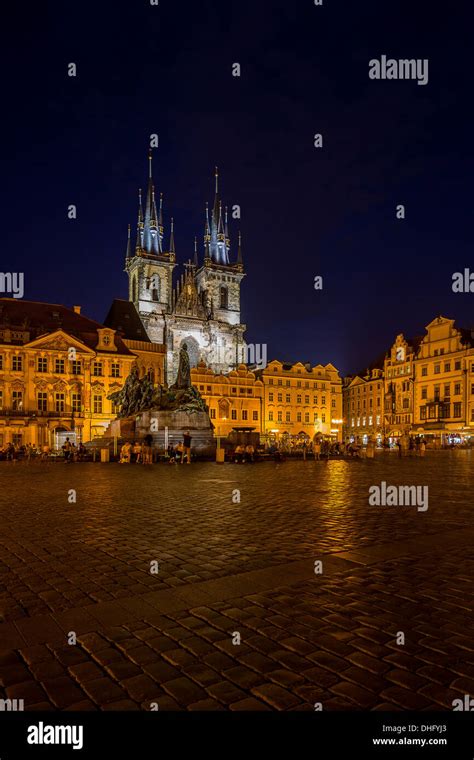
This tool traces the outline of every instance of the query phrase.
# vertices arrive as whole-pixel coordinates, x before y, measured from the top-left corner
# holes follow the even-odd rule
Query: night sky
[[[268,343],[268,359],[333,363],[344,373],[362,368],[390,346],[397,332],[416,336],[439,313],[455,318],[460,326],[474,327],[473,294],[452,294],[452,273],[473,265],[472,33],[467,0],[448,4],[416,0],[325,0],[321,8],[311,0],[162,0],[155,8],[147,0],[62,2],[19,5],[3,14],[3,232],[2,271],[24,271],[26,299],[82,305],[84,314],[103,321],[113,297],[127,298],[127,278],[123,271],[127,224],[136,224],[138,186],[146,187],[148,135],[158,132],[160,145],[154,154],[155,185],[164,195],[166,248],[170,215],[174,216],[177,257],[180,263],[191,257],[196,234],[201,258],[205,200],[212,202],[214,165],[219,165],[223,203],[241,205],[242,220],[230,222],[231,258],[235,262],[237,230],[241,229],[246,276],[242,285],[242,313],[249,343]],[[422,87],[414,81],[371,81],[367,62],[384,54],[394,58],[429,58],[429,83]],[[78,220],[67,220],[67,205],[77,204]],[[396,220],[395,206],[406,205],[406,220]],[[313,147],[313,134],[323,133],[324,149]],[[323,275],[324,290],[314,291],[314,276]],[[78,77],[66,76],[69,62],[77,63]],[[232,63],[241,64],[241,78],[231,76]]]

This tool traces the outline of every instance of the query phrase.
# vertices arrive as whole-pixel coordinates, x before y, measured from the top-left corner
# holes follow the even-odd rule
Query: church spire
[[[171,217],[171,221],[170,240],[170,247],[169,252],[175,254],[175,250],[174,229],[174,219],[175,218]]]
[[[131,257],[131,226],[129,223],[128,225],[127,243],[126,250],[126,259],[132,258]]]
[[[142,194],[141,187],[139,190],[139,204],[138,211],[137,230],[137,234],[135,250],[135,255],[140,255],[143,251],[143,226],[144,228],[143,219]]]
[[[237,264],[243,266],[242,254],[241,241],[241,233],[239,230],[238,237],[238,245],[237,260]]]

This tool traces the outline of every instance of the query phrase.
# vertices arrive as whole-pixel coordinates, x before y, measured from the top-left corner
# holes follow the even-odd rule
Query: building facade
[[[415,361],[414,415],[413,433],[431,438],[436,446],[460,442],[469,437],[474,436],[474,331],[457,328],[454,320],[439,316],[426,326],[426,334],[421,341]]]
[[[383,358],[365,372],[344,378],[343,397],[344,441],[349,442],[354,442],[365,445],[371,438],[379,443],[385,440],[386,433],[384,418],[384,395]]]
[[[279,439],[285,436],[304,436],[313,439],[316,434],[342,441],[342,381],[336,368],[331,364],[313,366],[299,362],[292,364],[273,360],[264,369],[257,372],[264,385],[264,404],[263,433],[268,437]]]
[[[193,254],[184,265],[184,271],[176,277],[174,273],[177,263],[175,246],[174,223],[171,219],[168,243],[165,243],[162,196],[157,207],[152,170],[152,156],[150,150],[147,193],[144,208],[140,190],[136,238],[133,246],[129,227],[125,264],[129,285],[129,302],[133,304],[150,340],[165,347],[165,372],[167,384],[173,384],[177,373],[180,347],[186,343],[192,367],[196,367],[201,359],[217,373],[224,373],[236,368],[241,362],[245,349],[244,335],[245,325],[241,323],[240,302],[240,286],[244,275],[240,236],[235,260],[231,261],[231,245],[229,233],[227,207],[223,208],[220,196],[217,169],[215,175],[215,195],[211,213],[206,205],[202,256],[199,257],[196,240]]]
[[[406,435],[411,431],[414,420],[415,386],[415,359],[422,338],[406,339],[401,332],[396,338],[384,362],[384,399],[385,437],[389,443],[395,443],[402,435]]]
[[[112,329],[82,315],[78,306],[72,309],[59,305],[4,298],[0,300],[0,447],[9,443],[59,447],[67,436],[74,442],[86,442],[103,434],[109,423],[116,415],[117,410],[106,396],[121,388],[134,362],[138,364],[142,376],[147,372],[153,377],[159,377],[164,372],[164,355],[148,341],[128,341],[129,345]]]
[[[191,369],[191,379],[193,384],[199,391],[209,408],[209,415],[217,436],[227,436],[234,429],[246,430],[262,434],[264,385],[261,380],[243,364],[239,365],[237,369],[225,374],[215,372],[201,360],[195,368]]]

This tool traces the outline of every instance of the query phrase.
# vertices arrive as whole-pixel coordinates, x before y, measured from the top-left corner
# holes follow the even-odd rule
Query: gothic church
[[[203,245],[203,254],[200,260],[195,239],[193,258],[184,263],[184,271],[175,276],[177,261],[172,217],[166,245],[163,212],[162,193],[157,204],[152,168],[152,153],[150,149],[148,159],[148,182],[144,209],[140,189],[136,237],[133,246],[129,224],[125,264],[129,285],[128,311],[135,309],[144,329],[144,337],[165,347],[165,380],[171,385],[176,379],[180,347],[186,342],[192,368],[202,359],[214,372],[228,372],[237,367],[245,353],[244,331],[246,325],[241,324],[240,305],[240,285],[244,275],[240,236],[235,262],[231,263],[227,208],[223,209],[219,191],[219,181],[217,168],[215,174],[215,195],[211,213],[206,205]],[[108,326],[121,329],[113,315],[124,311],[112,308],[105,322]]]

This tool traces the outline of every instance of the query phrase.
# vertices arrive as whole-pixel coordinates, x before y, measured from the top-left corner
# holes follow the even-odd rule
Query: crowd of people
[[[14,444],[11,442],[0,448],[0,460],[11,461],[27,461],[36,460],[45,461],[56,458],[60,455],[66,463],[77,461],[84,461],[88,455],[85,446],[80,442],[78,446],[74,441],[72,443],[68,437],[59,450],[53,448],[48,444],[39,445],[29,444]]]

